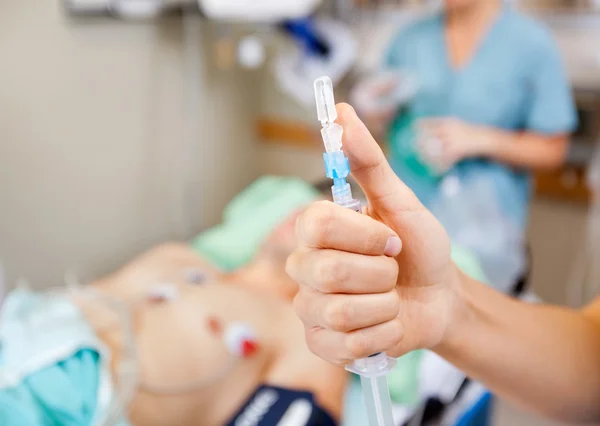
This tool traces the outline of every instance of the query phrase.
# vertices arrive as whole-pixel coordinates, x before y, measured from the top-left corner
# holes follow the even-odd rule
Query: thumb
[[[396,175],[387,161],[383,152],[364,124],[350,105],[342,103],[336,106],[338,116],[337,123],[344,127],[343,146],[344,153],[348,156],[351,167],[352,175],[360,186],[368,199],[370,206],[392,213],[423,209],[422,205],[414,194]]]

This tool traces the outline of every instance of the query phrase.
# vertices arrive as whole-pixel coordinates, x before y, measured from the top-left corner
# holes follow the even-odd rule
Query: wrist
[[[433,350],[435,352],[444,357],[450,356],[451,354],[459,352],[464,340],[464,336],[468,336],[470,327],[476,315],[469,288],[472,280],[454,264],[455,273],[453,281],[451,285],[453,297],[450,313],[450,317],[446,331],[442,340]]]
[[[493,158],[498,148],[499,141],[501,138],[499,133],[494,130],[479,126],[474,126],[474,136],[475,156],[488,158],[492,157]]]

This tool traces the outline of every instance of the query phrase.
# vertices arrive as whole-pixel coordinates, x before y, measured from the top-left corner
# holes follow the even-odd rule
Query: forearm
[[[547,306],[531,306],[511,299],[465,277],[462,290],[465,302],[458,326],[450,331],[447,339],[436,351],[476,380],[480,380],[494,392],[515,402],[557,419],[569,421],[600,421],[600,330],[597,324],[586,316],[575,311]]]
[[[483,141],[481,145],[481,154],[490,159],[522,168],[541,170],[555,169],[561,165],[565,158],[568,145],[568,139],[567,135],[549,136],[529,132],[517,133],[491,128],[480,128],[479,132]]]

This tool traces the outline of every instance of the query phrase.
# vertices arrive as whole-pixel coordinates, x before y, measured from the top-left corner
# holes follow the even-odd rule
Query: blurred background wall
[[[185,82],[186,64],[182,25],[179,19],[146,24],[125,24],[112,20],[74,23],[65,18],[58,1],[19,0],[0,2],[0,216],[0,258],[8,265],[8,284],[24,274],[35,288],[60,285],[66,268],[74,267],[88,277],[108,272],[152,244],[176,238],[188,238],[202,228],[216,223],[226,202],[258,174],[254,134],[256,75],[247,72],[233,75],[216,71],[205,61],[212,29],[203,27],[198,53],[203,64],[191,65],[202,72],[202,82],[196,86],[201,103],[195,130],[186,123],[190,92]],[[183,150],[182,141],[188,131],[200,141],[192,152]]]
[[[314,181],[323,178],[320,148],[263,142],[256,134],[256,121],[262,117],[274,117],[316,127],[313,111],[298,104],[275,88],[269,65],[259,71],[237,70],[224,72],[215,68],[212,59],[216,29],[208,21],[202,21],[197,52],[201,60],[190,67],[181,19],[166,18],[157,23],[124,23],[112,20],[71,21],[63,16],[60,2],[21,1],[0,3],[0,215],[0,256],[9,266],[9,284],[23,274],[37,287],[60,284],[66,268],[74,267],[90,277],[108,272],[152,244],[168,240],[188,238],[200,230],[218,222],[223,207],[230,198],[260,174],[288,174]],[[586,206],[539,198],[533,205],[529,237],[534,251],[534,287],[547,301],[564,302],[564,285],[580,242]],[[581,17],[574,21],[550,14],[542,16],[553,29],[574,86],[600,88],[600,59],[595,48],[600,37],[600,26]],[[378,33],[372,33],[373,21],[366,20],[358,31],[359,42],[368,54],[360,58],[357,71],[375,66],[388,39],[407,18],[405,13],[385,15],[385,23],[377,22]],[[190,129],[189,101],[195,92],[199,99],[196,127]],[[201,72],[200,84],[190,85],[186,76],[189,69]],[[186,137],[198,141],[190,147],[183,142]]]

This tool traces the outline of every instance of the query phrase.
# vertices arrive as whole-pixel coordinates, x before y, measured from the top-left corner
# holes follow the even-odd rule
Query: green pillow
[[[313,186],[297,178],[266,176],[259,179],[235,197],[226,207],[223,214],[223,223],[197,236],[191,243],[194,249],[201,255],[211,261],[223,270],[231,271],[243,266],[252,259],[260,246],[272,230],[294,211],[307,205],[316,199],[319,193]]]

